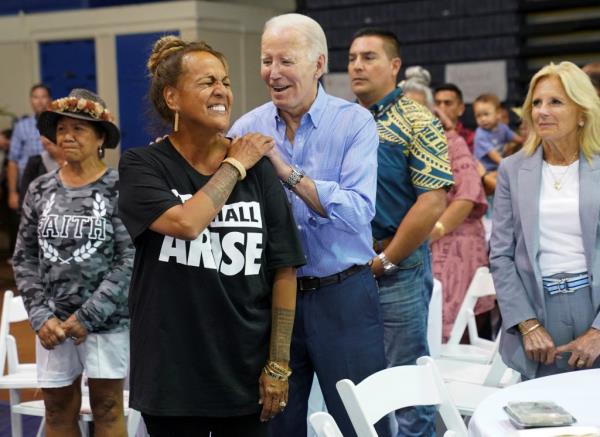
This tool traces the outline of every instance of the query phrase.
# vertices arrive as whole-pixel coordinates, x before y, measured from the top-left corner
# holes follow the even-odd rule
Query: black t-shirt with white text
[[[121,217],[134,242],[136,249],[129,299],[131,323],[131,353],[130,406],[147,414],[171,416],[184,415],[215,417],[239,416],[258,412],[258,378],[268,356],[271,319],[271,299],[273,276],[276,268],[304,265],[305,261],[286,196],[270,162],[264,158],[248,171],[246,179],[237,183],[223,208],[196,240],[188,241],[150,231],[149,226],[168,209],[191,198],[210,178],[197,172],[173,147],[167,139],[151,146],[127,151],[120,160],[119,170],[121,183],[119,203]]]

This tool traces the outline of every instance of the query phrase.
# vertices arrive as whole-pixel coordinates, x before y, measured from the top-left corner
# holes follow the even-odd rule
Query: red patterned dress
[[[455,184],[449,192],[447,197],[448,205],[454,200],[468,200],[474,202],[474,207],[468,216],[460,226],[435,242],[431,245],[434,277],[441,281],[443,292],[443,341],[447,341],[470,282],[477,267],[488,265],[488,256],[484,230],[481,218],[487,210],[487,203],[481,180],[477,171],[474,157],[470,152],[464,139],[455,132],[450,130],[447,134],[449,156]],[[494,304],[494,298],[490,297],[479,300],[475,310],[476,315],[493,309]]]

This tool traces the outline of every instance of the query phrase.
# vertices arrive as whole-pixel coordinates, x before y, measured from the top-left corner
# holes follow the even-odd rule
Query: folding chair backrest
[[[11,302],[10,317],[9,322],[14,323],[28,320],[28,315],[26,310],[24,304],[22,296],[13,296]]]
[[[448,343],[451,344],[459,344],[464,332],[467,327],[469,316],[468,310],[474,310],[478,298],[488,296],[494,296],[496,294],[492,277],[488,267],[479,267],[476,271],[470,284],[453,326]]]
[[[10,337],[10,323],[20,322],[29,319],[21,296],[14,297],[12,290],[6,290],[4,293],[2,313],[0,321],[0,367],[4,368],[7,360],[7,353],[11,355],[8,358],[8,368],[9,372],[15,370],[15,361],[18,366],[18,359],[14,352],[16,352],[16,344],[13,337],[11,344]]]
[[[13,373],[17,371],[19,366],[19,362],[18,355],[17,345],[15,337],[11,335],[8,335],[7,342],[7,350],[6,355],[8,372]]]
[[[398,409],[409,406],[428,405],[435,405],[440,407],[440,412],[448,429],[453,429],[463,433],[458,435],[466,435],[466,429],[458,411],[453,405],[433,361],[430,357],[423,357],[418,360],[418,365],[401,366],[385,369],[370,376],[357,385],[347,379],[339,381],[336,386],[357,434],[361,436],[377,436],[374,425],[377,421],[387,414]]]
[[[430,356],[436,358],[440,356],[442,340],[442,320],[443,294],[442,285],[440,281],[434,278],[432,294],[429,305],[427,328],[427,338]]]
[[[309,420],[317,436],[318,437],[343,437],[343,436],[337,424],[331,415],[326,412],[317,412],[310,415]]]
[[[482,266],[477,269],[469,286],[469,289],[467,293],[476,298],[488,296],[496,294],[492,276],[490,272],[488,267]]]
[[[11,306],[13,294],[11,290],[7,290],[4,294],[2,312],[0,319],[0,366],[3,370],[6,362],[7,346],[7,339],[9,332],[9,323],[11,310]]]

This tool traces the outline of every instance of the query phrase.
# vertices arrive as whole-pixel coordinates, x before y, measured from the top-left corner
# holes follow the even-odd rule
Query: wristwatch
[[[382,251],[377,255],[381,262],[383,267],[384,273],[384,275],[390,274],[396,272],[399,268],[398,266],[389,261],[385,255],[386,254]]]
[[[300,169],[298,167],[292,166],[292,171],[284,183],[285,187],[291,190],[292,189],[299,183],[304,176],[304,172]]]

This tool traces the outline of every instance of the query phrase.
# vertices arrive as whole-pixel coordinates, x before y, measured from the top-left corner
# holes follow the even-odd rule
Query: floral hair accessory
[[[113,121],[113,117],[109,110],[98,103],[83,98],[71,97],[65,97],[52,101],[50,104],[48,110],[62,112],[84,112],[96,119],[104,121]]]

